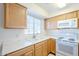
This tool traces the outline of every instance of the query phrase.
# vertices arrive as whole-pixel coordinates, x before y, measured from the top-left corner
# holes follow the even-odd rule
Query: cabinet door
[[[45,29],[57,29],[57,21],[64,20],[65,20],[65,15],[64,14],[62,15],[56,16],[45,20],[46,24],[45,22]]]
[[[77,16],[78,20],[77,24],[78,22],[78,29],[79,27],[79,11],[77,11]]]
[[[23,56],[34,56],[34,52],[32,51],[28,51],[30,52],[26,52]]]
[[[47,43],[47,47],[48,55],[51,51],[51,39],[48,39]]]
[[[55,16],[54,22],[55,21],[65,20],[65,14],[63,14],[61,15]]]
[[[47,56],[48,55],[47,52],[47,40],[43,42],[43,56]]]
[[[25,28],[26,26],[26,8],[25,7],[18,4],[12,3],[6,3],[8,4],[4,4],[5,8],[5,23],[4,24],[5,28]]]
[[[55,54],[56,54],[56,43],[55,39],[51,39],[51,52]]]
[[[37,46],[39,47],[35,48],[35,56],[42,56],[43,55],[42,50],[42,46]]]
[[[79,11],[77,11],[77,17],[79,20]]]
[[[77,17],[77,11],[73,12],[71,12],[66,14],[66,19],[78,18]]]

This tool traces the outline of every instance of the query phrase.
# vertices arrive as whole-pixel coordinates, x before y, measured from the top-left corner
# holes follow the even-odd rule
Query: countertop
[[[35,44],[44,40],[46,40],[50,38],[59,39],[57,37],[53,36],[44,36],[42,37],[38,37],[34,39],[25,39],[12,42],[9,44],[8,43],[3,46],[2,56],[3,55],[4,55],[17,50],[24,48],[31,45]],[[79,41],[78,42],[79,44]],[[11,44],[13,45],[10,45]],[[8,46],[5,46],[6,45]]]
[[[8,47],[3,48],[2,56],[3,55],[8,54],[9,53],[23,48],[31,45],[35,44],[44,40],[47,40],[49,38],[54,38],[50,36],[44,36],[46,37],[42,37],[37,39],[38,38],[34,39],[26,39],[21,41],[17,40],[20,42],[14,42],[15,44],[11,45],[6,46]],[[56,38],[55,37],[55,39],[56,39]],[[16,44],[17,43],[17,46]]]

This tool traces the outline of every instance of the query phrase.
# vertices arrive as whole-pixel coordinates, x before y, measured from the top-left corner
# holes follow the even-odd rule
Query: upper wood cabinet
[[[25,28],[26,26],[26,18],[27,14],[26,16],[26,10],[27,10],[24,6],[14,3],[6,3],[5,5],[4,3],[4,6],[5,18],[4,22],[5,21],[4,23],[4,27],[7,28]]]
[[[78,21],[77,20],[78,27],[79,29],[79,11],[77,11],[77,15]]]
[[[77,11],[72,12],[64,14],[66,15],[66,21],[68,19],[77,18]]]
[[[70,28],[79,28],[79,11],[75,11],[71,12],[60,15],[46,19],[45,23],[46,21],[45,25],[46,24],[45,28],[48,29],[58,29],[58,23],[59,21],[70,20],[69,23],[71,22],[72,25],[77,25],[78,26],[74,27],[72,26],[67,28],[67,29]],[[77,24],[73,24],[72,20],[73,22],[73,19],[78,19],[76,21],[77,21],[76,23]],[[74,21],[74,23],[76,22]]]
[[[56,16],[45,20],[45,29],[57,29],[57,21],[61,20],[65,20],[65,14],[57,16]]]
[[[56,16],[55,17],[54,21],[65,20],[65,14],[60,15]]]
[[[77,11],[77,17],[79,20],[79,11]]]

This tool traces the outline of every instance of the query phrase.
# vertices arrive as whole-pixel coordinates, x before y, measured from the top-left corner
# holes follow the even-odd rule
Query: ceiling
[[[30,14],[39,18],[43,18],[41,19],[46,18],[47,18],[51,17],[65,13],[77,10],[79,10],[79,3],[67,3],[67,6],[66,6],[62,8],[57,7],[55,3],[19,3],[22,5],[26,6],[28,8],[29,14]]]

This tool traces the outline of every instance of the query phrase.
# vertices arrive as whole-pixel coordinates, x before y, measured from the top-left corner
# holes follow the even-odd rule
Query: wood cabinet
[[[43,56],[47,56],[48,55],[47,50],[47,40],[43,41],[43,46],[42,44],[43,52]]]
[[[45,20],[46,24],[45,22],[45,29],[57,29],[57,21],[61,20],[65,20],[65,15],[64,14],[62,15],[56,16]]]
[[[26,7],[23,6],[15,3],[7,3],[5,4],[4,5],[4,10],[5,14],[4,19],[5,17],[4,23],[4,27],[7,28],[25,28],[26,26],[26,15],[27,17],[26,13],[26,9],[27,11]]]
[[[42,45],[35,48],[35,56],[42,56],[43,55],[42,51],[43,51]]]
[[[42,56],[43,55],[42,52],[43,51],[42,44],[44,43],[40,42],[38,43],[36,43],[35,46],[35,56]]]
[[[30,51],[28,53],[27,51],[24,55],[23,53],[23,56],[34,56],[34,51]]]
[[[45,40],[43,41],[30,46],[24,48],[10,53],[6,54],[6,56],[46,56],[51,52],[55,54],[56,52],[56,45],[55,47],[56,43],[55,40],[51,38],[47,40]]]
[[[51,52],[55,54],[56,54],[56,40],[51,38]]]
[[[48,55],[51,51],[51,39],[48,39],[47,42],[47,49]]]
[[[8,54],[5,55],[10,56],[33,56],[34,54],[34,45],[30,46],[29,46],[20,50],[18,50]]]
[[[68,19],[77,18],[77,11],[72,12],[64,14],[66,15],[66,21]]]
[[[78,27],[79,29],[79,11],[77,11],[77,15],[78,21],[77,20]]]
[[[79,20],[79,11],[77,11],[77,17]]]
[[[61,15],[55,16],[56,20],[55,18],[54,21],[65,20],[65,14],[63,14]]]
[[[56,54],[56,43],[55,39],[51,38],[49,38],[48,41],[48,49],[47,47],[48,51],[48,54],[51,52],[55,54]]]
[[[60,15],[46,19],[45,23],[46,21],[45,25],[47,26],[45,26],[47,30],[50,29],[58,29],[58,28],[57,25],[58,27],[57,22],[60,21],[69,20],[75,18],[77,18],[77,21],[78,25],[77,23],[78,26],[74,28],[79,28],[79,11],[74,11],[72,12],[71,12]],[[73,28],[72,26],[71,28]],[[73,23],[73,22],[72,21],[72,23]]]
[[[66,19],[65,18],[65,14],[60,15],[56,16],[46,19],[48,22],[57,21]]]
[[[38,42],[40,43],[35,44],[35,56],[47,56],[47,39],[46,41]]]

